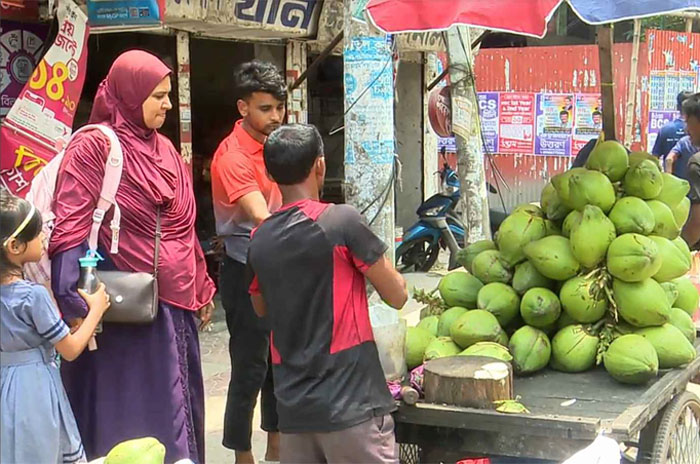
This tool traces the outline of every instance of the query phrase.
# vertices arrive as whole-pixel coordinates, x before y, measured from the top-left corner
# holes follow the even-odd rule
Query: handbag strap
[[[154,268],[153,275],[157,279],[158,275],[159,253],[160,249],[161,233],[161,210],[160,205],[157,209],[156,227],[155,240],[154,257],[153,268]]]

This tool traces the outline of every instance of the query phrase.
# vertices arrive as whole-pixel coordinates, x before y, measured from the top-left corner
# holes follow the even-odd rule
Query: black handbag
[[[158,315],[158,272],[159,252],[161,236],[161,217],[159,208],[157,212],[153,269],[153,273],[143,272],[113,271],[97,271],[97,277],[105,284],[106,290],[110,297],[111,304],[109,310],[104,313],[103,322],[130,324],[151,324]]]

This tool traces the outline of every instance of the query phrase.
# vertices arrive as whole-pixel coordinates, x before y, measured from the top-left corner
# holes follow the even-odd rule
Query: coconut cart
[[[684,368],[660,372],[657,378],[642,386],[623,385],[614,380],[601,368],[578,374],[567,374],[547,369],[530,377],[515,377],[514,390],[530,414],[506,414],[487,409],[476,409],[420,402],[414,405],[400,404],[394,416],[397,427],[397,440],[400,444],[401,461],[410,464],[422,462],[456,462],[467,457],[500,456],[523,458],[523,463],[542,459],[546,462],[561,462],[592,443],[602,433],[633,449],[628,462],[659,464],[700,464],[700,398],[687,389],[689,381],[700,373],[700,356]],[[700,341],[695,348],[700,351]]]

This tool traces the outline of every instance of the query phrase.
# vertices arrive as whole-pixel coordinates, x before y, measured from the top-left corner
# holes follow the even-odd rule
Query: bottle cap
[[[91,267],[96,267],[98,262],[104,260],[100,254],[96,251],[88,250],[83,258],[79,258],[80,267],[84,268]]]

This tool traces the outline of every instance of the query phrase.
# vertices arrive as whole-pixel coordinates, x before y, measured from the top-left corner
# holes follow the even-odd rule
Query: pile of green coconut
[[[461,268],[444,276],[433,292],[417,291],[413,297],[425,304],[419,325],[407,328],[406,359],[409,370],[435,358],[457,355],[491,357],[512,363],[516,375],[532,374],[547,367],[569,373],[583,372],[602,364],[611,376],[622,383],[642,384],[657,376],[659,369],[679,368],[694,360],[696,330],[692,317],[699,305],[698,290],[686,275],[691,267],[691,251],[679,234],[689,215],[688,182],[662,171],[656,157],[639,151],[630,154],[616,141],[604,141],[596,146],[584,168],[575,168],[554,176],[542,191],[539,205],[527,204],[519,206],[504,220],[493,241],[485,240],[470,244],[458,254]]]

